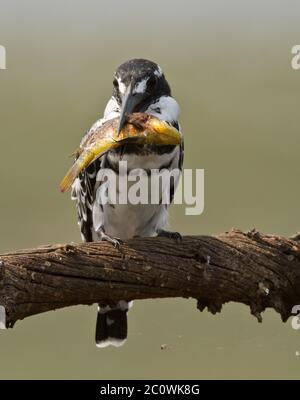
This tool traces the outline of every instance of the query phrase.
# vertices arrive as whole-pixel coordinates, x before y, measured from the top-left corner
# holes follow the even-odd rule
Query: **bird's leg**
[[[158,229],[157,232],[157,236],[164,237],[165,237],[176,240],[177,242],[181,242],[182,241],[182,237],[180,233],[178,232],[171,232],[166,230],[160,229]]]
[[[115,248],[119,248],[122,243],[123,243],[121,239],[112,237],[105,233],[105,231],[103,227],[100,227],[97,231],[98,234],[100,234],[101,240],[102,241],[106,241],[110,243],[112,243]]]

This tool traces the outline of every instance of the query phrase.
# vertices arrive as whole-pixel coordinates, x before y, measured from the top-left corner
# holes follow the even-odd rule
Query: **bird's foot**
[[[119,248],[123,242],[121,239],[113,237],[105,233],[104,229],[102,228],[101,227],[98,231],[99,235],[100,233],[101,239],[102,241],[106,241],[112,244],[115,248]]]
[[[165,237],[176,240],[179,244],[182,240],[182,237],[180,233],[178,232],[172,232],[161,229],[160,228],[157,232],[157,236],[161,237]]]

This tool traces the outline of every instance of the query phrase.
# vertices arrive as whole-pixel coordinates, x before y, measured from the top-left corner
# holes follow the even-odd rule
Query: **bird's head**
[[[156,63],[143,59],[132,59],[120,65],[117,69],[114,75],[113,86],[113,95],[117,102],[120,108],[120,121],[118,129],[119,133],[126,122],[126,115],[135,112],[142,112],[146,110],[148,106],[161,96],[170,96],[170,88],[161,69]]]

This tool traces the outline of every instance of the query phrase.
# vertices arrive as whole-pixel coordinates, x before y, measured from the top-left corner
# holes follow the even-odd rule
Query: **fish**
[[[60,191],[64,193],[70,189],[75,180],[81,172],[85,169],[94,161],[110,150],[115,149],[125,144],[132,143],[140,145],[155,145],[159,146],[170,145],[180,145],[182,138],[180,133],[177,129],[166,122],[149,114],[143,113],[133,113],[127,116],[127,122],[118,134],[119,117],[114,118],[105,122],[104,124],[88,133],[85,139],[81,144],[79,149],[75,152],[76,160],[60,183]]]

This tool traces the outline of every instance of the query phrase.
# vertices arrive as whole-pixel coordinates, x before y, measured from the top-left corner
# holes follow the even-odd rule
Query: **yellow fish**
[[[80,172],[90,165],[93,161],[101,156],[106,152],[127,143],[133,143],[141,145],[180,145],[182,138],[178,130],[167,123],[151,115],[143,113],[132,113],[127,118],[127,122],[119,134],[117,132],[119,122],[119,118],[117,117],[106,122],[101,126],[88,134],[86,138],[76,153],[77,157],[76,161],[66,174],[60,184],[60,188],[61,192],[65,192],[70,188]]]

